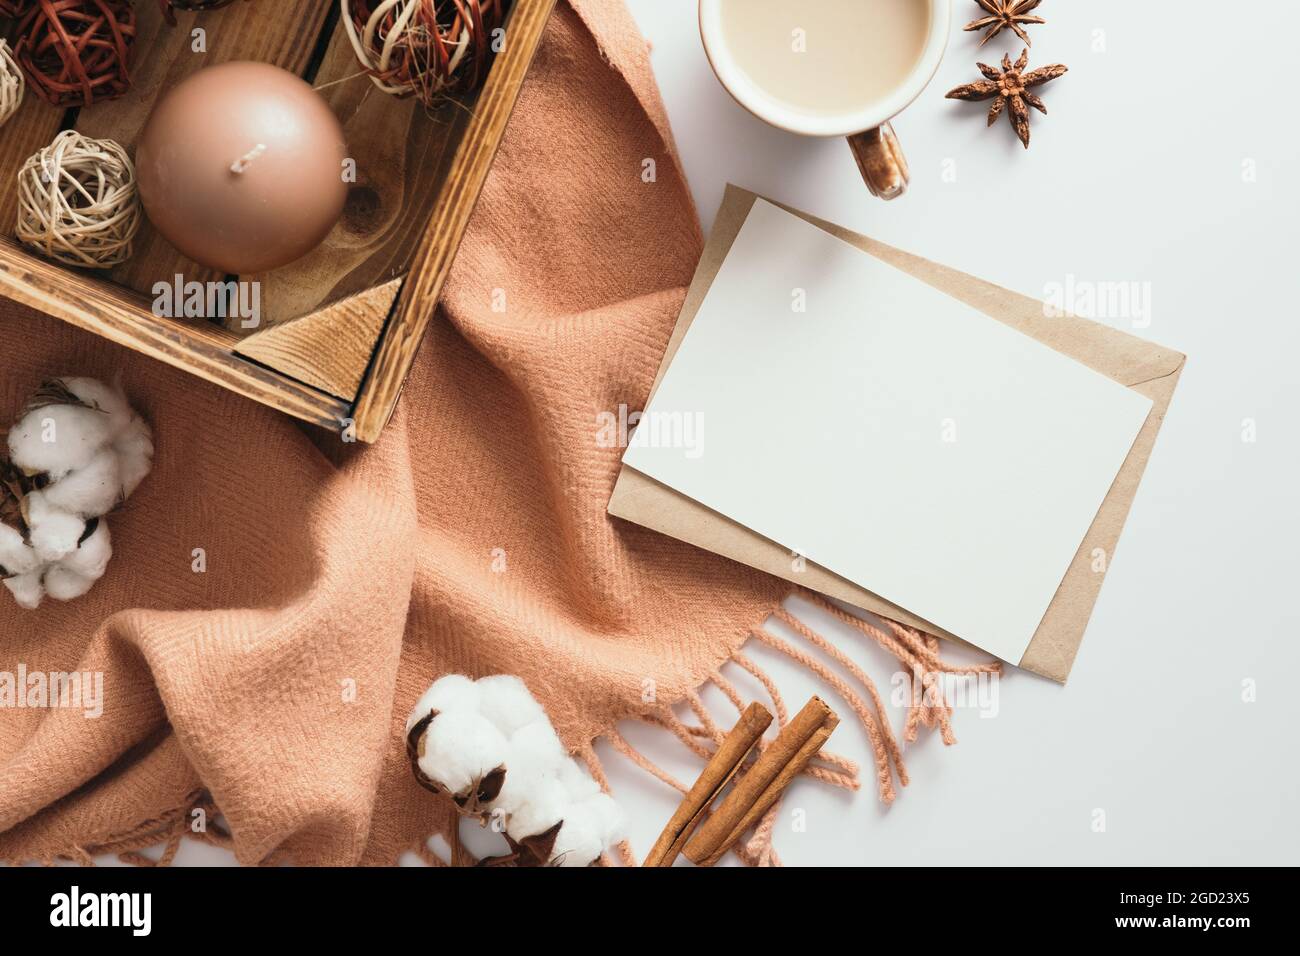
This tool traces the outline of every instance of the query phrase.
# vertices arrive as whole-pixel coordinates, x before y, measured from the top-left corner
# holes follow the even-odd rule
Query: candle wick
[[[265,144],[258,144],[243,156],[234,162],[230,168],[232,173],[239,174],[244,173],[255,160],[265,152],[267,148]]]

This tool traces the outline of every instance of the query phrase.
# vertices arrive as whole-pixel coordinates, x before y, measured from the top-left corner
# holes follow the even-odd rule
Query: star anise
[[[1032,46],[1032,42],[1021,24],[1043,24],[1047,22],[1042,17],[1027,15],[1039,6],[1042,0],[975,0],[989,15],[965,25],[965,31],[988,30],[980,43],[981,47],[1005,29],[1011,29],[1021,38],[1026,45]]]
[[[1058,78],[1067,72],[1067,66],[1059,64],[1042,67],[1028,73],[1023,72],[1028,63],[1028,50],[1024,49],[1019,59],[1013,65],[1008,54],[1003,56],[1001,70],[982,63],[976,65],[987,79],[955,88],[946,94],[946,98],[974,101],[983,101],[996,97],[988,113],[988,125],[992,126],[1001,113],[1005,110],[1013,127],[1026,149],[1029,145],[1030,133],[1028,107],[1033,106],[1046,116],[1047,110],[1042,100],[1029,90]]]

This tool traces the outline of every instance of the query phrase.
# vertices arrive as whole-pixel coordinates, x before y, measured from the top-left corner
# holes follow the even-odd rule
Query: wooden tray
[[[337,0],[255,0],[200,14],[179,14],[175,27],[167,25],[155,0],[137,0],[138,29],[129,94],[118,100],[67,112],[49,106],[30,90],[19,112],[0,132],[0,292],[6,296],[303,420],[374,441],[394,410],[555,0],[512,0],[504,42],[482,90],[430,114],[413,101],[388,97],[362,76],[339,18]],[[70,269],[27,252],[12,239],[16,197],[12,184],[22,163],[65,127],[117,140],[131,151],[157,97],[200,68],[229,60],[261,60],[297,72],[318,87],[342,120],[359,170],[341,221],[322,246],[295,264],[257,278],[262,283],[262,322],[252,334],[210,322],[156,317],[152,308],[152,286],[182,273],[188,282],[222,278],[187,260],[146,224],[131,261],[106,274]],[[206,53],[192,53],[192,30],[206,32]]]

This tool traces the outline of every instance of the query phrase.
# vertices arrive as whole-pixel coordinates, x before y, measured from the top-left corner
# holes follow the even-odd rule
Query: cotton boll
[[[589,865],[599,857],[605,848],[597,828],[597,822],[590,814],[584,813],[579,806],[571,806],[565,816],[564,821],[553,846],[550,861],[562,867],[584,867]]]
[[[40,567],[42,562],[33,549],[25,542],[21,533],[7,525],[0,522],[0,568],[11,575],[23,575]]]
[[[90,578],[93,582],[102,577],[112,556],[111,538],[107,522],[100,518],[93,533],[74,551],[57,563],[56,567]],[[46,588],[54,596],[54,589],[47,578]]]
[[[123,497],[129,497],[151,471],[154,447],[151,429],[140,417],[134,415],[115,439],[112,447],[117,454],[120,464],[120,483]]]
[[[151,470],[154,451],[152,432],[149,426],[131,407],[120,389],[89,378],[68,378],[62,380],[66,388],[82,401],[108,415],[109,438],[120,462],[122,498],[129,497]]]
[[[588,799],[568,805],[564,817],[564,823],[557,836],[552,852],[552,860],[566,867],[587,866],[622,838],[625,823],[621,810],[609,795],[598,793]]]
[[[14,577],[5,582],[23,608],[36,609],[46,593],[63,601],[82,596],[102,577],[113,554],[108,528],[100,518],[132,493],[151,469],[154,450],[151,429],[132,409],[121,390],[92,379],[73,377],[46,381],[29,401],[28,409],[8,434],[9,457],[0,456],[4,480],[0,508],[10,525],[0,526],[0,569]],[[13,525],[25,528],[26,542],[20,532]]]
[[[510,738],[512,750],[526,756],[537,777],[547,772],[554,774],[560,764],[568,761],[568,756],[556,733],[543,713],[540,720],[520,727]]]
[[[440,784],[454,795],[468,794],[481,779],[496,768],[508,764],[509,742],[493,725],[479,714],[460,710],[439,710],[439,715],[431,721],[424,735],[424,754],[418,758],[419,768],[426,776]]]
[[[520,678],[510,675],[494,675],[477,680],[480,696],[480,711],[509,737],[522,727],[533,722],[547,720],[545,712],[533,697],[525,684]]]
[[[70,472],[44,489],[45,499],[51,506],[84,518],[91,518],[106,514],[123,499],[123,491],[118,455],[110,446],[103,449],[83,467]]]
[[[504,785],[494,805],[509,813],[513,813],[531,799],[536,785],[544,779],[558,780],[559,771],[569,760],[555,732],[543,714],[541,720],[522,727],[510,739],[510,753]]]
[[[602,850],[610,848],[626,836],[626,818],[620,806],[606,793],[599,792],[581,802],[579,806],[580,812],[583,816],[590,819],[602,845]]]
[[[86,466],[102,447],[108,444],[112,434],[110,416],[104,412],[76,405],[52,404],[32,410],[19,419],[9,432],[10,457],[14,464],[28,474],[48,473],[52,480],[58,480],[69,472]]]
[[[586,769],[573,760],[566,758],[558,767],[558,777],[561,783],[565,788],[571,802],[578,803],[600,794],[600,786]]]
[[[60,560],[75,550],[85,529],[85,522],[75,515],[51,506],[43,492],[33,491],[24,498],[24,515],[30,531],[30,541],[41,561],[51,562]]]
[[[511,812],[507,825],[507,836],[517,841],[543,833],[562,820],[568,807],[567,793],[558,780],[548,776],[536,782],[529,798]],[[507,770],[507,781],[510,775]]]
[[[408,734],[414,725],[434,711],[440,714],[453,712],[478,713],[479,706],[479,691],[474,681],[466,676],[458,674],[449,674],[436,681],[421,695],[408,718],[407,725]]]
[[[3,580],[4,586],[10,590],[19,606],[27,610],[35,610],[39,608],[42,602],[45,592],[42,582],[42,569]]]
[[[93,533],[75,550],[62,560],[47,569],[44,579],[44,587],[49,596],[59,601],[68,601],[85,595],[103,575],[112,555],[111,538],[106,520],[98,519]]]
[[[98,579],[82,575],[56,564],[45,573],[44,584],[46,592],[50,597],[60,601],[69,601],[83,596],[90,591]]]
[[[118,388],[107,385],[95,379],[83,377],[70,377],[61,380],[65,388],[82,402],[107,414],[110,438],[118,436],[136,416],[122,391]]]

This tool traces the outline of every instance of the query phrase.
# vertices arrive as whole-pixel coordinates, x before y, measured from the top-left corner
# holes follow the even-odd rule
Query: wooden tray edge
[[[515,0],[505,34],[505,48],[497,57],[476,105],[475,118],[464,134],[445,180],[451,188],[444,188],[414,254],[393,315],[384,328],[352,414],[358,440],[373,443],[390,419],[420,344],[433,317],[437,302],[509,121],[521,89],[557,0]]]
[[[239,338],[212,324],[188,323],[155,315],[147,298],[111,283],[37,257],[6,240],[0,242],[0,295],[192,374],[302,420],[338,431],[349,421],[349,404],[233,355],[233,349]]]

